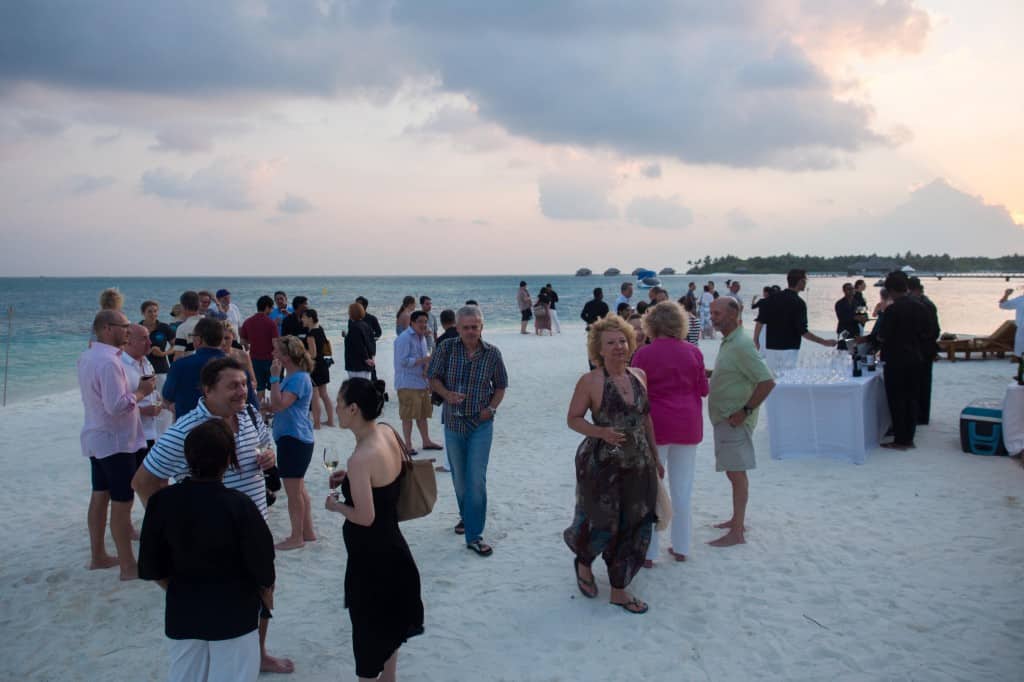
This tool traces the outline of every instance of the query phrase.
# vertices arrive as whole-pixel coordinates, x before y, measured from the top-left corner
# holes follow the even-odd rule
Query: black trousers
[[[924,371],[919,364],[903,365],[893,365],[886,363],[884,370],[884,379],[886,395],[893,424],[895,443],[899,445],[912,445],[917,425],[918,404],[921,392],[920,382]]]
[[[925,425],[929,424],[930,418],[930,406],[932,387],[932,382],[934,361],[928,359],[920,367],[919,395],[918,400],[917,425]]]

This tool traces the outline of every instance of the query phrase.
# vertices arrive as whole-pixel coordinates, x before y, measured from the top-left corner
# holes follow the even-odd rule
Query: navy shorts
[[[121,502],[132,502],[134,498],[134,492],[131,486],[131,482],[137,468],[137,451],[127,453],[119,453],[102,458],[90,457],[92,490],[96,492],[108,492],[112,501]]]
[[[256,390],[261,391],[269,389],[270,385],[269,381],[270,377],[272,360],[261,360],[253,359],[252,361],[257,383]]]
[[[533,311],[529,308],[521,310],[521,321],[525,322],[531,320],[533,316],[532,312]]]
[[[277,451],[277,466],[281,478],[304,478],[312,457],[315,443],[306,443],[290,436],[284,436],[276,441]]]

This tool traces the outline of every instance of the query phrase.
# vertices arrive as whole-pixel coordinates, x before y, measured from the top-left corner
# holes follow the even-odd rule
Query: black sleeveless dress
[[[348,557],[345,576],[345,606],[349,610],[353,633],[353,646],[357,676],[375,678],[380,674],[387,659],[409,638],[423,633],[424,610],[420,594],[420,576],[409,548],[398,526],[397,505],[402,472],[392,483],[372,490],[376,518],[371,526],[361,526],[346,520],[343,526],[343,535]],[[352,504],[349,482],[346,477],[341,486],[345,504]]]

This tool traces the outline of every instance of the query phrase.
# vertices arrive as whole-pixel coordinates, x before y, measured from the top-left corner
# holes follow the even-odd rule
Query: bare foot
[[[306,542],[314,542],[318,539],[315,533],[310,532],[310,533],[304,535],[303,537],[303,541]]]
[[[745,539],[742,530],[731,529],[727,534],[716,540],[709,542],[708,544],[715,547],[727,547],[739,544],[745,544]]]
[[[321,429],[321,425],[318,423],[314,423],[313,428],[315,430],[319,430]]]
[[[713,525],[712,527],[720,529],[732,529],[734,526],[734,522],[731,518],[730,520]],[[745,525],[743,528],[744,531],[748,529]]]
[[[334,426],[334,425],[333,421],[327,421],[326,426],[329,427],[333,428]]]
[[[450,469],[447,468],[443,465],[439,465],[435,467],[435,471],[445,473],[450,472]]]
[[[286,538],[286,539],[276,544],[275,545],[275,549],[286,551],[287,550],[292,550],[302,548],[305,542],[301,539]]]
[[[137,564],[133,562],[130,568],[126,570],[122,569],[120,572],[119,579],[122,581],[127,581],[131,580],[138,579],[138,569]]]
[[[260,672],[282,673],[286,674],[294,672],[294,664],[290,659],[271,656],[268,654],[263,654],[261,658]]]
[[[88,566],[88,570],[106,569],[119,566],[119,560],[115,557],[106,554],[98,558],[92,560]]]
[[[668,548],[668,553],[678,562],[683,562],[687,560],[686,555],[675,552],[672,548]]]
[[[653,569],[654,565],[654,564],[653,560],[645,560],[643,563],[643,568],[649,569]]]

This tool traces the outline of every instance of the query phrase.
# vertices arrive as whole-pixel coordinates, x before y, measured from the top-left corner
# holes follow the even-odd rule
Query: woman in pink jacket
[[[702,354],[697,346],[684,340],[688,327],[686,315],[676,302],[664,301],[647,310],[642,324],[651,343],[636,350],[631,364],[647,373],[650,410],[660,462],[667,469],[673,510],[669,554],[678,561],[685,561],[691,546],[692,522],[690,509],[697,448],[703,437],[702,398],[707,396],[709,388]],[[654,533],[648,551],[645,567],[651,567],[658,554],[658,534]]]

